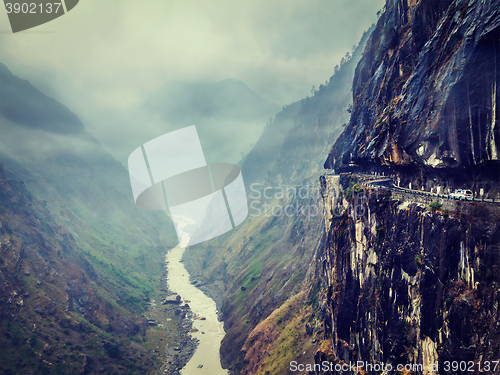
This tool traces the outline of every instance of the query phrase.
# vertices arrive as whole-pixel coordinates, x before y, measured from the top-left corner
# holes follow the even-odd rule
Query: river
[[[192,358],[181,371],[181,375],[227,375],[228,371],[222,368],[220,362],[220,345],[225,333],[222,322],[219,322],[217,318],[217,310],[215,302],[201,291],[190,283],[189,278],[189,274],[181,261],[185,249],[179,245],[167,252],[166,259],[168,270],[167,282],[169,290],[180,295],[183,300],[190,300],[189,305],[192,311],[196,316],[205,318],[205,320],[194,320],[193,327],[199,330],[191,335],[199,340],[199,344]]]

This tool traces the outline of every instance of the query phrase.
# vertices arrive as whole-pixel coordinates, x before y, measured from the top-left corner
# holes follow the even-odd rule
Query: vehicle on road
[[[473,200],[473,195],[472,191],[468,190],[458,189],[453,193],[448,196],[451,198],[453,198],[461,200]]]

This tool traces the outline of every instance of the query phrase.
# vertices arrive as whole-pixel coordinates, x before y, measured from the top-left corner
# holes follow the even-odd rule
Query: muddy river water
[[[168,286],[171,291],[180,295],[183,300],[189,300],[189,304],[192,311],[199,318],[205,318],[204,320],[198,319],[194,320],[193,327],[199,330],[191,335],[199,340],[199,344],[192,358],[181,371],[181,375],[227,375],[229,372],[221,367],[219,350],[221,341],[225,334],[223,327],[223,323],[218,321],[217,316],[217,310],[215,302],[201,291],[190,283],[189,278],[189,274],[186,270],[181,260],[185,249],[178,245],[167,253],[166,258],[168,269]]]

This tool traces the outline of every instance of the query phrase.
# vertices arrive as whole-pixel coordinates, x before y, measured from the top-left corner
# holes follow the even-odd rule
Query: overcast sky
[[[153,0],[146,1],[118,0],[82,0],[71,12],[51,22],[33,29],[15,34],[11,33],[6,13],[0,11],[0,60],[15,74],[29,80],[39,89],[66,105],[82,119],[88,129],[99,137],[106,132],[109,123],[110,131],[116,131],[117,122],[123,122],[123,127],[130,127],[126,120],[118,115],[139,104],[167,81],[174,79],[190,82],[215,82],[229,78],[241,80],[263,97],[279,105],[288,104],[310,94],[311,87],[325,82],[332,75],[334,67],[351,47],[358,42],[363,32],[377,19],[376,13],[384,4],[383,0]]]

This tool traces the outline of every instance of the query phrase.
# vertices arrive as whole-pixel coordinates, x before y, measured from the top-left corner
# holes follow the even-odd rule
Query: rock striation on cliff
[[[316,271],[320,273],[320,292],[310,291],[320,299],[318,315],[322,316],[327,342],[315,355],[317,365],[326,360],[338,364],[360,362],[365,366],[344,373],[383,373],[366,365],[391,365],[384,373],[446,374],[481,373],[486,362],[497,361],[500,354],[499,304],[500,260],[500,206],[493,204],[422,199],[412,194],[360,187],[357,175],[342,175],[321,177],[327,234],[326,246],[316,254]],[[499,192],[499,162],[498,91],[500,60],[500,1],[449,0],[439,1],[388,0],[357,67],[353,83],[353,110],[349,124],[330,150],[324,167],[349,171],[360,170],[390,173],[398,185],[425,190],[449,191],[458,187],[468,187],[478,196],[497,197]],[[319,370],[314,374],[336,374],[341,372]]]
[[[441,169],[484,165],[492,161],[498,161],[498,150],[500,143],[498,103],[499,105],[498,85],[500,78],[500,3],[494,0],[480,1],[469,0],[445,1],[421,0],[388,0],[383,14],[369,40],[364,54],[357,67],[353,85],[354,108],[349,125],[333,146],[325,163],[325,168],[339,168],[350,163],[374,163],[390,167],[409,166]]]
[[[453,361],[462,362],[478,373],[478,362],[497,361],[500,355],[499,301],[500,263],[500,206],[469,202],[443,201],[432,206],[408,194],[372,189],[364,189],[354,185],[355,194],[346,194],[340,199],[333,200],[333,193],[340,185],[346,192],[355,180],[346,175],[322,177],[325,205],[331,207],[333,202],[341,202],[342,215],[326,214],[327,239],[325,248],[317,254],[316,266],[321,272],[320,313],[323,318],[327,338],[331,344],[330,350],[321,350],[316,353],[316,362],[331,361],[336,364],[361,362],[372,365],[379,364],[392,365],[393,371],[386,372],[396,374],[398,365],[410,365],[414,374],[465,373],[459,369],[452,370]],[[324,371],[316,374],[336,374],[341,372]],[[437,362],[440,372],[431,371]]]

